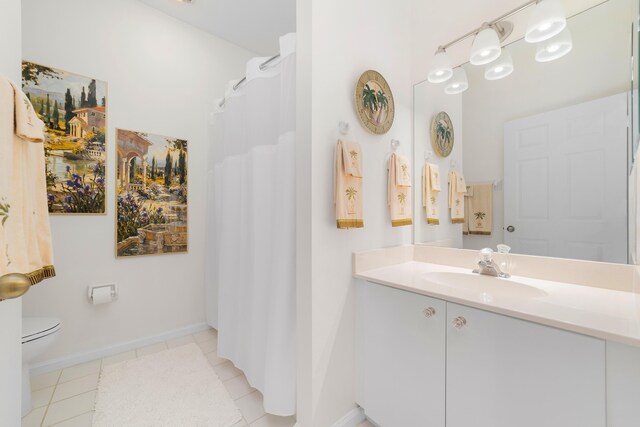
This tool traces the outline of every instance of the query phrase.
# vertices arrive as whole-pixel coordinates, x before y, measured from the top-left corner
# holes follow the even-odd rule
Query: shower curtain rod
[[[260,64],[259,68],[261,71],[263,70],[272,63],[277,60],[281,56],[280,53],[277,54],[268,59],[264,62]],[[233,91],[237,90],[247,79],[246,75],[233,86]],[[223,107],[226,101],[226,98],[223,98],[221,102],[219,103],[219,107]]]

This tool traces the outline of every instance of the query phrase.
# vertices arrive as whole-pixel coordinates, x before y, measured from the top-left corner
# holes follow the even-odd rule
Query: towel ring
[[[344,121],[340,121],[338,125],[339,131],[340,134],[346,136],[349,132],[350,127],[349,123]]]
[[[392,139],[390,143],[391,149],[393,152],[397,151],[397,150],[400,145],[400,141],[396,139]]]
[[[433,157],[433,152],[431,151],[425,151],[425,161],[429,162],[428,161]]]

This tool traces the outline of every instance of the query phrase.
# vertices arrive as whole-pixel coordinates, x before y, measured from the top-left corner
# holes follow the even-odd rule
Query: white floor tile
[[[46,373],[31,377],[31,381],[32,391],[41,389],[49,387],[57,384],[59,377],[60,379],[61,370],[57,370],[47,373]]]
[[[63,383],[58,384],[53,395],[53,399],[52,402],[56,402],[62,400],[97,389],[99,373],[95,373],[87,376],[76,379]]]
[[[47,427],[78,416],[84,414],[93,410],[95,402],[96,391],[93,391],[86,393],[53,403],[50,405],[45,417],[43,426]]]
[[[222,358],[217,355],[217,352],[211,352],[205,355],[206,357],[209,361],[211,365],[215,367],[216,366],[230,361],[228,359]]]
[[[92,361],[77,365],[67,368],[63,369],[59,382],[61,383],[65,382],[99,372],[101,367],[101,359]]]
[[[214,329],[211,329],[204,331],[194,334],[193,336],[197,342],[204,341],[211,339],[217,339],[217,331]]]
[[[161,342],[161,343],[154,344],[149,346],[143,347],[136,350],[136,353],[138,357],[142,357],[146,355],[153,354],[167,349],[167,346],[165,342]]]
[[[102,367],[122,362],[128,360],[137,358],[135,350],[131,350],[126,352],[120,353],[104,358],[102,362]]]
[[[230,362],[227,362],[222,364],[214,366],[214,369],[218,375],[221,381],[225,382],[225,381],[243,374],[241,370],[237,368]]]
[[[22,418],[22,427],[40,427],[47,408],[46,406],[38,408],[33,410],[28,414]]]
[[[55,388],[55,386],[51,386],[46,388],[34,391],[32,389],[32,402],[33,408],[38,408],[43,406],[47,406],[50,402]]]
[[[263,404],[263,399],[261,393],[256,391],[239,399],[235,401],[236,404],[240,410],[245,420],[250,424],[265,415]]]
[[[250,424],[250,427],[292,427],[295,425],[296,421],[294,417],[281,417],[268,414]]]
[[[53,427],[92,427],[93,417],[93,412],[88,412],[78,416],[61,422],[54,425]]]
[[[194,337],[191,335],[175,338],[166,342],[168,348],[173,348],[192,343],[196,342],[195,341]]]
[[[224,384],[228,391],[230,396],[234,400],[238,399],[256,390],[250,386],[250,385],[244,375],[240,375],[224,382]]]
[[[217,340],[215,339],[207,339],[209,340],[199,341],[197,343],[200,348],[201,348],[203,353],[206,354],[213,352],[217,349]]]

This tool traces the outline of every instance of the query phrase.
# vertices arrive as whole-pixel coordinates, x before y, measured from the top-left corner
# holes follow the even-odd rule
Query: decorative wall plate
[[[376,71],[368,70],[362,74],[358,81],[355,92],[355,98],[356,108],[360,121],[367,130],[375,134],[384,134],[389,131],[393,123],[395,110],[393,96],[390,88],[387,82],[381,74]]]
[[[431,126],[431,140],[434,151],[441,157],[448,157],[452,151],[454,144],[454,129],[450,118],[446,112],[441,112],[434,116]]]

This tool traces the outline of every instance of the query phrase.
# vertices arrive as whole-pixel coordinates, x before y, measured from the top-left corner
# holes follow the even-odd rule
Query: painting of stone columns
[[[121,257],[149,255],[187,252],[188,246],[187,196],[188,190],[187,141],[182,139],[116,128],[117,154],[116,185],[117,189],[116,236],[116,256]]]

